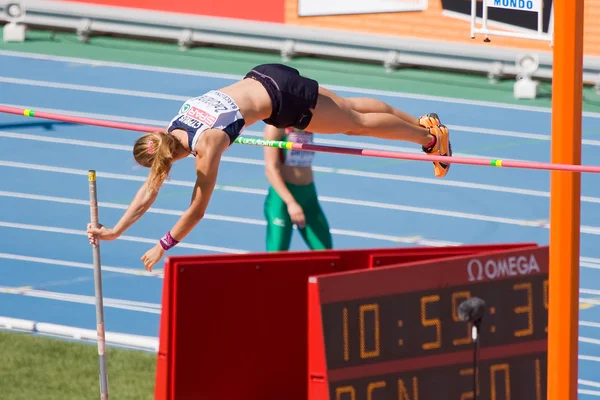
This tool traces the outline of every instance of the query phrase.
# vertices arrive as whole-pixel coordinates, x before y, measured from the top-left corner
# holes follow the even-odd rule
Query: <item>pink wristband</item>
[[[166,251],[177,245],[180,242],[176,240],[171,236],[170,232],[167,232],[163,238],[161,238],[160,243],[163,249]]]

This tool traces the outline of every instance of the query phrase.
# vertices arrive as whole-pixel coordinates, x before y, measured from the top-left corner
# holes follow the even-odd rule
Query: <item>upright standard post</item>
[[[577,400],[578,360],[579,272],[580,222],[580,202],[581,178],[579,172],[551,171],[550,221],[549,298],[548,383],[547,400]],[[581,164],[582,75],[583,53],[583,22],[584,0],[554,0],[554,32],[552,106],[552,121],[551,154],[553,163]]]
[[[96,306],[96,312],[98,343],[99,366],[100,372],[100,388],[101,400],[108,400],[108,395],[107,364],[105,350],[105,336],[104,319],[103,304],[102,283],[100,253],[100,243],[97,239],[93,247],[93,259]],[[98,227],[98,210],[96,184],[96,174],[95,170],[89,170],[88,174],[90,201],[90,212],[91,222],[94,227]]]

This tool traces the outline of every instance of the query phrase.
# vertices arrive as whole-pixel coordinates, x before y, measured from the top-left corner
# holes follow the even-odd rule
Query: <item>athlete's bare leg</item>
[[[419,119],[393,107],[383,101],[371,98],[359,97],[354,98],[345,98],[348,105],[352,109],[361,113],[386,113],[394,115],[413,125],[419,125]]]
[[[352,108],[352,102],[322,87],[319,90],[319,96],[312,120],[307,129],[317,133],[344,133],[350,135],[368,136],[393,140],[401,140],[427,146],[434,141],[434,136],[429,133],[429,129],[420,126],[416,123],[409,122],[391,112],[374,112],[362,113]],[[376,101],[361,101],[359,106],[366,110],[371,106],[383,110],[384,108]]]

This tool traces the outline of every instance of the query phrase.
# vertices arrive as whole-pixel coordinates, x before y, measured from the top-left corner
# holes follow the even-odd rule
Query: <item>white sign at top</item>
[[[355,14],[378,13],[422,11],[427,9],[428,0],[370,0],[366,1],[362,0],[298,0],[298,14],[300,17],[313,16],[334,15]]]
[[[506,9],[527,11],[536,12],[542,12],[542,0],[486,0],[487,7],[501,8]]]

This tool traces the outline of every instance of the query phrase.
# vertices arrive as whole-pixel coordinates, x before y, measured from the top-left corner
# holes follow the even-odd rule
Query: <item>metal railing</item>
[[[491,47],[386,35],[367,34],[330,29],[298,26],[286,24],[213,17],[79,3],[36,0],[21,0],[26,12],[23,23],[30,27],[59,29],[76,32],[79,39],[85,42],[91,35],[112,34],[142,38],[168,40],[178,44],[179,48],[184,51],[192,46],[213,45],[279,53],[284,62],[301,55],[381,64],[388,71],[406,66],[416,66],[440,70],[485,74],[492,80],[505,76],[517,76],[521,71],[515,63],[518,56],[525,51],[512,48]],[[583,83],[600,85],[600,57],[585,56]],[[552,79],[552,51],[526,51],[538,55],[540,65],[532,77],[540,79]],[[0,12],[9,1],[0,0]],[[6,21],[3,12],[0,19]]]

